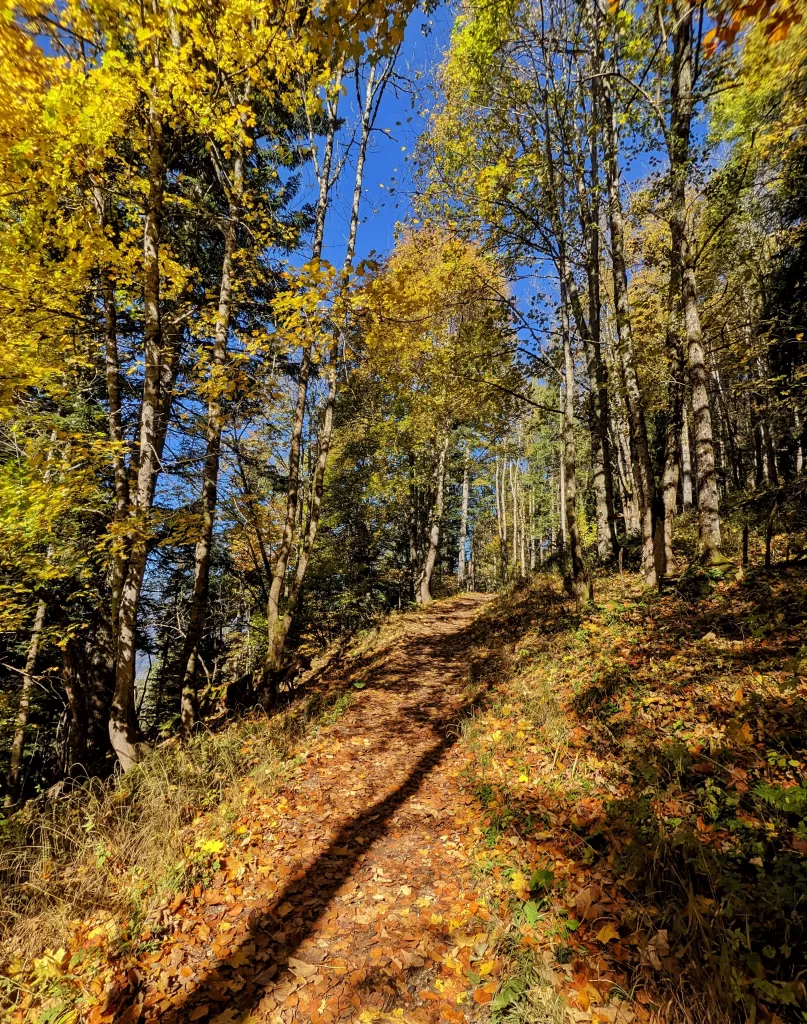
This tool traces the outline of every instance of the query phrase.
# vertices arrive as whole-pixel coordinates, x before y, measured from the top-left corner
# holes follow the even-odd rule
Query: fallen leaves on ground
[[[488,621],[494,643],[497,631],[511,642],[496,700],[475,722],[464,772],[473,849],[487,903],[520,945],[522,965],[528,954],[581,1020],[667,1020],[676,997],[687,1000],[687,1012],[704,1018],[722,1000],[719,1019],[800,1019],[807,999],[804,983],[806,922],[799,895],[807,884],[807,604],[803,569],[780,575],[715,580],[708,594],[694,603],[683,594],[648,595],[633,577],[598,581],[598,604],[578,617],[555,581],[545,578],[499,602]],[[512,1006],[530,1000],[524,991],[513,994]]]
[[[803,576],[719,583],[694,607],[679,595],[647,597],[630,578],[600,587],[599,604],[579,619],[554,581],[545,579],[486,608],[478,595],[440,602],[423,615],[402,616],[383,644],[365,649],[350,667],[365,684],[346,713],[311,740],[283,791],[270,796],[245,778],[246,809],[225,836],[206,836],[204,815],[194,821],[188,846],[193,879],[142,920],[121,921],[108,914],[77,922],[70,943],[8,973],[22,988],[10,1019],[20,1022],[63,1005],[89,1024],[201,1021],[228,1022],[464,1022],[529,1012],[539,1020],[662,1024],[673,992],[685,993],[696,1017],[730,973],[739,1013],[775,1022],[804,1007],[804,925],[798,908],[807,862],[804,705],[807,643]]]

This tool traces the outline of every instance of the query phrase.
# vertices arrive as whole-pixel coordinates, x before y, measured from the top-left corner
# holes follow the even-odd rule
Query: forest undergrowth
[[[807,608],[804,569],[784,567],[774,574],[750,573],[738,580],[695,573],[661,597],[644,593],[634,575],[596,580],[596,608],[578,618],[556,579],[545,577],[502,598],[491,614],[507,628],[525,623],[512,648],[512,664],[490,710],[466,727],[468,800],[485,808],[473,831],[479,884],[499,905],[503,919],[510,922],[511,976],[493,995],[494,1017],[515,1021],[564,1019],[554,1006],[558,991],[566,997],[571,1020],[707,1021],[804,1020],[805,908],[807,821],[805,684],[807,673]]]
[[[567,1021],[715,1022],[804,1020],[807,823],[805,687],[807,678],[807,576],[800,565],[732,577],[714,571],[685,574],[663,595],[647,593],[634,573],[595,579],[596,604],[579,614],[553,573],[514,586],[486,605],[451,655],[461,660],[462,716],[444,744],[444,767],[424,769],[430,788],[406,798],[426,820],[425,868],[449,854],[462,881],[442,905],[413,885],[394,886],[396,912],[374,888],[375,939],[355,924],[324,943],[357,952],[362,941],[387,942],[391,959],[379,1004],[354,995],[346,1019],[491,1021],[557,1024]],[[123,1020],[114,1007],[124,986],[144,987],[142,963],[165,964],[197,925],[191,906],[208,898],[229,903],[223,930],[254,918],[246,894],[254,878],[273,869],[271,824],[296,834],[312,782],[306,758],[320,726],[332,725],[366,686],[366,701],[390,685],[382,655],[428,615],[450,618],[457,598],[420,612],[396,616],[320,664],[283,711],[271,717],[253,716],[198,738],[187,748],[169,745],[111,784],[81,787],[62,802],[15,817],[3,864],[3,990],[7,1019],[17,1021]],[[185,1005],[181,1020],[339,1020],[317,995],[307,1012],[304,991],[319,978],[317,960],[293,948],[291,987],[264,1016],[237,1002],[217,1016],[210,1003]],[[413,947],[409,968],[395,937],[393,913],[408,914],[404,941],[419,939],[418,919],[435,945]],[[326,752],[361,743],[362,713],[344,728],[353,738],[322,736]],[[302,909],[329,880],[329,869],[307,869]],[[409,990],[390,984],[396,956],[403,960]],[[371,878],[380,885],[391,871],[377,851]],[[237,951],[225,960],[237,977],[246,956]],[[357,991],[369,994],[370,977],[363,969]],[[272,808],[261,825],[255,806]]]

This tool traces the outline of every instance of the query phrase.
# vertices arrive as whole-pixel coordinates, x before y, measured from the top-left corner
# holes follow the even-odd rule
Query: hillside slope
[[[183,833],[184,869],[138,919],[113,909],[75,922],[64,948],[13,968],[19,987],[8,1008],[14,1021],[76,1018],[94,1023],[117,1021],[473,1021],[801,1021],[807,831],[805,704],[807,605],[801,569],[733,581],[703,576],[662,597],[644,593],[635,577],[599,581],[598,604],[579,618],[554,577],[543,576],[496,599],[471,594],[435,603],[426,611],[394,617],[374,638],[327,670],[352,697],[345,710],[302,736],[282,778],[269,790],[247,774],[239,784],[241,803],[199,815]]]

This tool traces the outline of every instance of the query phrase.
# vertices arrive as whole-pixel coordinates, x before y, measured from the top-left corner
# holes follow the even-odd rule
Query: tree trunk
[[[40,647],[47,606],[45,600],[40,600],[37,606],[32,632],[22,676],[22,685],[14,735],[12,742],[10,758],[9,783],[4,802],[5,807],[15,806],[19,799],[21,790],[24,747],[37,659]]]
[[[470,458],[468,449],[466,448],[463,467],[462,496],[459,542],[458,559],[458,568],[457,577],[460,588],[464,586],[466,579],[466,551],[468,535],[469,478],[470,472]]]
[[[495,470],[494,485],[496,504],[498,536],[501,559],[501,575],[504,579],[507,574],[508,531],[506,505],[504,494],[504,482],[506,471],[507,459],[502,459],[501,486],[499,480],[499,456],[497,455],[495,461]]]
[[[410,600],[414,601],[416,597],[415,582],[420,562],[419,541],[419,509],[418,490],[415,480],[415,456],[410,452],[409,456],[410,470],[410,483],[409,487],[410,501],[410,512],[408,524],[409,532],[409,548]]]
[[[624,529],[628,538],[635,538],[641,534],[641,522],[638,505],[634,491],[634,475],[626,408],[622,391],[614,394],[614,401],[609,403],[609,412],[610,422],[609,437],[617,468],[617,480],[623,512]],[[607,344],[604,349],[610,376],[621,378],[615,353]]]
[[[697,467],[697,487],[700,533],[700,541],[705,559],[709,561],[721,560],[720,547],[721,537],[719,513],[719,503],[710,408],[706,379],[705,355],[699,314],[697,304],[694,267],[688,266],[684,274],[684,305],[687,339],[689,374],[692,386],[692,399]]]
[[[644,406],[637,375],[628,294],[623,217],[618,156],[618,139],[614,108],[608,74],[610,70],[602,52],[603,16],[598,0],[593,0],[595,28],[594,38],[598,75],[593,80],[595,102],[602,128],[608,201],[608,215],[612,262],[618,361],[628,416],[635,488],[641,522],[643,575],[647,586],[655,586],[658,577],[657,553],[654,541],[655,523],[655,482],[648,440]]]
[[[761,432],[766,467],[766,481],[777,487],[779,481],[779,474],[775,454],[775,448],[770,427],[770,408],[766,391],[759,399]],[[761,358],[757,358],[757,367],[760,380],[765,381],[770,375]]]
[[[563,478],[565,485],[565,513],[567,534],[571,559],[571,589],[579,607],[588,601],[589,585],[585,573],[582,544],[576,513],[576,459],[574,429],[574,365],[569,324],[568,303],[565,286],[561,283],[561,314],[565,372],[563,429]]]
[[[62,769],[65,777],[72,777],[77,770],[87,774],[88,714],[85,686],[81,675],[80,666],[83,660],[79,653],[79,647],[75,640],[70,639],[66,644],[63,655],[62,674],[62,681],[67,699],[70,722],[62,757]]]
[[[536,548],[535,525],[535,498],[534,491],[531,487],[529,494],[529,504],[528,508],[529,524],[529,551],[530,571],[536,570]]]
[[[99,276],[101,303],[103,312],[105,355],[105,378],[108,408],[107,420],[109,437],[113,445],[112,459],[115,500],[115,521],[118,525],[125,520],[129,506],[129,479],[126,465],[125,446],[122,424],[122,405],[120,368],[117,333],[117,308],[114,279],[108,267],[102,267]],[[126,567],[127,552],[125,542],[118,537],[111,550],[112,567],[110,587],[110,618],[113,636],[113,653],[117,648],[117,633],[120,598]],[[93,185],[91,189],[92,200],[95,206],[101,231],[105,232],[108,225],[107,206],[101,186]]]
[[[153,102],[148,121],[148,189],[146,198],[143,249],[145,374],[140,412],[134,504],[130,511],[126,540],[129,548],[129,558],[120,596],[115,684],[110,713],[109,730],[112,746],[124,771],[133,765],[142,755],[142,741],[135,704],[136,634],[140,596],[146,564],[150,514],[165,434],[164,356],[160,311],[160,272],[159,257],[165,171],[163,153],[162,127]]]
[[[670,573],[673,563],[672,538],[672,526],[676,508],[679,473],[679,441],[681,436],[685,396],[683,354],[681,335],[682,248],[684,235],[685,208],[677,202],[672,202],[669,220],[671,239],[670,278],[668,287],[666,345],[669,363],[669,383],[667,389],[668,404],[665,437],[664,464],[662,485],[663,501],[663,537],[665,570]]]
[[[286,641],[302,596],[302,589],[318,531],[324,488],[324,480],[333,431],[334,409],[337,391],[337,370],[340,336],[346,325],[346,314],[342,329],[336,332],[330,349],[327,370],[328,386],[318,440],[318,455],[312,478],[311,499],[305,536],[283,617],[279,620],[277,603],[274,609],[274,623],[269,622],[269,670],[274,673],[281,668]],[[366,153],[374,118],[393,65],[391,58],[382,73],[376,78],[377,66],[371,63],[366,82],[356,165],[349,232],[343,268],[343,277],[347,277],[355,254]],[[335,103],[330,113],[327,159],[323,161],[323,173],[330,174],[336,126],[336,108]],[[320,186],[322,217],[318,224],[317,259],[321,254],[325,214],[328,200],[327,188],[323,191],[321,177]]]
[[[312,479],[312,489],[307,528],[296,566],[294,578],[290,587],[283,617],[278,622],[272,635],[274,647],[270,654],[276,670],[281,667],[284,648],[302,593],[302,589],[316,538],[324,490],[324,478],[329,452],[333,423],[334,402],[336,387],[336,370],[330,376],[328,393],[323,414],[323,421],[319,439],[319,449]]]
[[[730,406],[727,400],[720,375],[719,370],[715,367],[712,374],[714,382],[720,419],[724,431],[725,441],[724,447],[728,454],[731,484],[733,488],[740,490],[744,487],[745,477],[745,468],[741,445],[738,441],[736,424],[732,416]]]
[[[418,577],[416,591],[418,604],[422,606],[428,605],[432,601],[431,586],[432,577],[438,553],[444,507],[445,466],[450,436],[447,431],[444,439],[440,445],[438,452],[438,458],[435,474],[435,500],[430,513],[428,533],[428,543],[425,558]]]
[[[527,577],[527,531],[526,498],[523,485],[520,488],[519,503],[521,527],[520,548],[520,566],[522,579]]]
[[[682,502],[684,510],[693,506],[692,468],[689,435],[689,422],[686,399],[682,408],[682,415],[680,441],[681,459],[682,493]]]
[[[705,353],[698,305],[695,269],[696,245],[694,230],[686,215],[686,185],[690,156],[690,140],[693,103],[693,9],[683,0],[675,0],[673,7],[675,25],[672,33],[673,49],[671,76],[671,120],[669,140],[669,157],[673,209],[680,212],[682,234],[679,259],[682,285],[682,302],[693,413],[696,455],[700,542],[703,556],[707,561],[720,560],[720,527],[714,445],[708,392]]]
[[[597,136],[593,132],[590,144],[590,187],[587,195],[583,171],[578,173],[579,202],[581,213],[581,229],[586,242],[585,252],[589,311],[587,329],[580,331],[582,316],[576,314],[580,336],[583,343],[590,388],[589,415],[591,434],[592,484],[596,501],[597,551],[599,560],[605,564],[615,557],[618,549],[614,511],[613,482],[609,433],[609,413],[608,370],[602,357],[601,336],[601,309],[599,169]]]
[[[286,584],[286,577],[294,539],[299,500],[301,448],[312,356],[312,341],[307,339],[303,346],[298,380],[297,395],[289,447],[288,478],[284,527],[276,558],[267,604],[267,628],[268,650],[263,670],[263,683],[271,689],[274,676],[280,669],[285,641],[285,633],[280,615],[280,603]],[[321,167],[316,168],[319,186],[312,251],[312,262],[321,260],[326,218],[332,182],[331,173],[337,127],[338,100],[340,95],[341,68],[337,76],[334,100],[326,99],[327,127]]]
[[[514,571],[515,572],[518,561],[519,533],[519,521],[517,497],[517,470],[515,460],[510,465],[510,487],[512,504],[513,520],[512,555],[512,560]]]
[[[772,564],[772,553],[774,530],[774,524],[775,512],[772,510],[768,518],[766,526],[765,549],[764,563],[766,569],[770,569]]]
[[[565,434],[565,429],[562,421],[559,456],[559,474],[558,497],[559,517],[558,550],[560,554],[564,555],[567,549],[568,534],[567,525],[566,500]]]
[[[195,550],[193,595],[182,659],[183,676],[180,709],[181,735],[187,739],[195,726],[198,715],[197,676],[199,656],[208,606],[211,553],[218,492],[218,480],[223,422],[223,411],[219,383],[225,371],[231,316],[233,281],[233,257],[237,241],[238,226],[243,198],[244,166],[244,151],[239,148],[234,155],[227,221],[223,232],[224,242],[218,307],[215,325],[207,416],[207,443],[202,482],[201,519]],[[221,185],[227,187],[225,175],[220,174]]]

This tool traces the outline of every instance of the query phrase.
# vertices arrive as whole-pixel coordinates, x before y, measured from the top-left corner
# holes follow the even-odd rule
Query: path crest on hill
[[[461,791],[457,722],[471,708],[466,695],[470,661],[482,628],[475,620],[489,597],[471,594],[436,603],[420,614],[402,618],[400,634],[375,653],[363,670],[364,683],[343,717],[320,732],[306,759],[282,793],[263,804],[208,889],[198,888],[171,911],[170,934],[157,951],[128,966],[129,1004],[111,1019],[123,1021],[276,1021],[291,1024],[383,1019],[385,1013],[413,1022],[466,1021],[474,1016],[472,970],[486,976],[488,999],[494,988],[492,963],[486,960],[485,910],[476,903],[465,842],[472,798]],[[91,1024],[110,1019],[100,1003],[89,1016]]]

